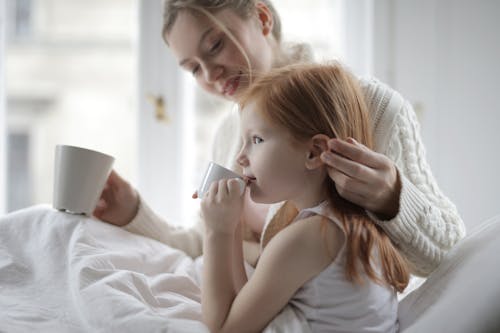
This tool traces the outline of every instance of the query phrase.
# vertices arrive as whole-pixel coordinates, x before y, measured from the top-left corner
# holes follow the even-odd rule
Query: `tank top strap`
[[[316,215],[321,216],[334,223],[335,223],[343,232],[344,228],[342,223],[331,208],[329,202],[326,200],[313,207],[303,209],[299,211],[299,212],[292,222],[293,223],[300,220]],[[268,228],[270,222],[272,218],[283,205],[286,202],[280,202],[272,205],[266,219],[260,239],[260,245],[262,251],[262,247],[264,235]],[[341,250],[342,253],[345,243]]]
[[[301,210],[297,216],[294,220],[294,222],[303,219],[316,215],[321,216],[325,218],[330,222],[335,223],[345,235],[343,224],[335,214],[333,209],[331,207],[329,202],[325,200],[316,206],[308,208]],[[344,256],[346,245],[345,241],[337,255],[337,259],[335,259],[335,263],[342,265],[344,260]]]
[[[299,212],[294,221],[296,221],[310,217],[314,215],[318,215],[322,216],[326,218],[337,225],[341,230],[345,230],[341,222],[334,212],[331,208],[329,202],[325,200],[316,206],[304,209]]]

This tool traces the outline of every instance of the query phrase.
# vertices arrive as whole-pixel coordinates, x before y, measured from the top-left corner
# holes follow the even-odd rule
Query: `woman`
[[[329,167],[329,176],[335,182],[337,190],[342,197],[364,208],[372,220],[383,228],[410,264],[413,274],[425,276],[435,269],[446,252],[465,235],[465,227],[455,207],[441,192],[426,160],[416,118],[410,105],[395,91],[375,80],[360,80],[374,127],[375,151],[352,140],[333,139],[328,143],[330,150],[320,156]],[[219,0],[208,1],[186,0],[166,0],[162,36],[182,67],[192,73],[201,87],[212,94],[235,101],[248,87],[253,75],[288,64],[308,59],[303,47],[285,47],[282,43],[279,17],[269,1]],[[153,213],[129,184],[113,172],[102,195],[102,199],[94,214],[104,221],[153,238],[180,249],[194,257],[202,254],[202,239],[201,224],[190,230],[169,226]],[[233,162],[241,144],[238,123],[238,113],[235,109],[226,119],[217,132],[213,160],[238,172],[240,167]],[[267,209],[253,203],[247,195],[245,200],[244,219],[255,241],[259,238]],[[258,242],[246,242],[244,251],[246,260],[255,264],[258,249]],[[272,206],[270,216],[277,208]]]

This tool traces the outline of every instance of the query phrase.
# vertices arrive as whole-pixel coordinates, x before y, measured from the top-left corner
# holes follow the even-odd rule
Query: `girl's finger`
[[[230,195],[236,195],[240,196],[243,194],[245,186],[245,182],[240,179],[233,178],[233,179],[228,180],[228,191]]]
[[[218,195],[218,199],[220,200],[228,195],[228,188],[227,179],[222,179],[219,181],[218,188],[219,186]]]
[[[212,182],[209,188],[205,193],[204,196],[206,198],[212,198],[216,197],[219,189],[219,182],[215,181],[213,182]]]

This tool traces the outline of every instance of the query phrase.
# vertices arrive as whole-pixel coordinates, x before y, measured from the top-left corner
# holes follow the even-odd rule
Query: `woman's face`
[[[209,93],[234,101],[249,85],[249,65],[241,51],[229,36],[221,29],[219,25],[203,14],[194,14],[185,10],[180,12],[170,31],[166,34],[166,39],[174,55],[182,68],[192,73],[199,85]],[[247,56],[253,73],[266,72],[271,68],[273,61],[273,54],[272,19],[266,9],[256,8],[259,13],[247,19],[242,18],[229,9],[220,10],[212,15],[234,36]]]

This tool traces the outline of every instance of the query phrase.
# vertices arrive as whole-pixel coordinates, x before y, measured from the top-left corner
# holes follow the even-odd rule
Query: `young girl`
[[[212,184],[202,201],[202,210],[206,228],[204,246],[204,268],[202,288],[202,309],[205,322],[213,332],[256,332],[262,330],[288,302],[304,313],[313,332],[397,332],[397,293],[405,288],[409,279],[409,272],[405,262],[382,229],[370,220],[363,209],[340,197],[321,157],[327,149],[330,138],[347,139],[370,148],[373,144],[369,117],[362,93],[356,80],[338,64],[328,65],[297,65],[275,70],[257,80],[243,96],[241,102],[240,125],[244,145],[236,160],[242,168],[252,200],[261,203],[285,202],[264,228],[261,240],[261,255],[255,270],[247,282],[241,251],[241,238],[240,223],[243,201],[237,180],[224,180]]]

